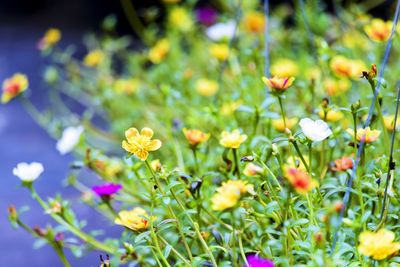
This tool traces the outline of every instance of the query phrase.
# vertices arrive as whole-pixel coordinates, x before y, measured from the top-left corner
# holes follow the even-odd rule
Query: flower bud
[[[14,221],[18,219],[18,213],[15,206],[14,205],[10,205],[8,208],[9,218],[10,220]]]

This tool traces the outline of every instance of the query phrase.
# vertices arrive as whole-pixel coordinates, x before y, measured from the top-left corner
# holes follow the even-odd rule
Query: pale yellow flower
[[[221,184],[223,185],[217,189],[217,193],[215,193],[211,200],[212,204],[212,209],[215,210],[220,211],[234,207],[240,199],[241,195],[242,195],[248,192],[251,193],[253,190],[253,185],[249,184],[245,181],[237,180],[230,180]]]
[[[53,46],[59,42],[61,38],[61,32],[59,29],[55,28],[51,28],[47,30],[45,34],[40,40],[38,46],[39,49],[42,50],[47,49]]]
[[[210,97],[208,96],[212,96],[216,94],[219,88],[219,86],[217,82],[213,80],[205,79],[199,79],[198,81],[197,79],[195,86],[196,90],[200,95]]]
[[[271,73],[273,76],[282,77],[293,77],[298,75],[299,73],[299,68],[297,64],[293,60],[282,58],[284,59],[279,59],[271,65]]]
[[[329,122],[336,122],[342,119],[344,116],[342,112],[331,109],[326,112],[326,113],[321,109],[318,114],[320,118]]]
[[[148,55],[150,61],[154,64],[158,64],[164,60],[168,53],[170,49],[170,44],[168,40],[166,39],[161,39],[149,50]]]
[[[357,131],[357,141],[362,141],[363,139],[366,144],[371,143],[377,140],[381,132],[382,131],[376,130],[371,130],[370,127],[368,127],[364,129],[362,128],[358,128]],[[352,136],[354,137],[354,130],[352,129],[347,129],[346,131]]]
[[[163,167],[160,160],[159,159],[154,159],[156,160],[152,160],[150,163],[150,165],[153,171],[159,172],[163,170]]]
[[[384,122],[385,126],[388,130],[393,131],[394,127],[394,117],[396,116],[392,115],[387,115],[383,117]],[[400,125],[400,117],[398,117],[397,120],[396,124],[396,128],[398,128]]]
[[[137,91],[140,84],[139,80],[134,78],[130,79],[118,79],[114,82],[113,87],[113,88],[117,93],[128,94],[128,95],[133,93]]]
[[[238,129],[236,129],[231,132],[223,131],[221,135],[220,144],[225,147],[227,148],[231,148],[235,149],[239,148],[242,143],[247,139],[247,135],[243,134],[242,135]]]
[[[250,177],[254,176],[258,176],[256,175],[263,173],[263,169],[259,166],[255,164],[251,163],[247,163],[243,171],[243,174]]]
[[[280,116],[280,118],[274,119],[272,121],[272,125],[276,130],[280,132],[284,132],[285,130],[285,125],[283,120]],[[298,118],[287,118],[287,117],[285,118],[286,124],[286,128],[291,129],[297,124],[298,120]]]
[[[129,128],[125,133],[126,140],[122,140],[122,147],[127,151],[133,154],[143,161],[145,161],[149,155],[149,151],[154,151],[159,149],[162,145],[161,141],[157,139],[151,140],[153,134],[153,130],[149,128],[143,128],[139,134],[138,130],[135,128]]]
[[[186,9],[182,7],[175,7],[171,9],[169,16],[169,22],[171,26],[176,28],[183,32],[187,32],[191,30],[193,27],[193,21]]]
[[[137,207],[129,211],[125,210],[119,211],[118,216],[115,220],[115,224],[123,225],[124,226],[134,231],[139,231],[144,230],[148,228],[150,224],[150,219],[146,211],[139,207]]]
[[[221,108],[221,114],[225,116],[228,116],[232,114],[241,106],[243,102],[240,100],[236,100],[238,101],[233,101],[224,103]]]
[[[91,67],[95,67],[101,64],[103,61],[105,57],[105,56],[103,51],[99,49],[96,49],[91,51],[84,57],[83,64],[86,66]]]
[[[395,238],[395,234],[391,231],[383,228],[376,232],[367,231],[363,231],[359,236],[359,241],[360,243],[358,247],[358,251],[362,254],[369,257],[373,258],[375,260],[382,260],[396,253],[400,248],[400,242],[393,242]]]
[[[228,58],[229,54],[229,46],[225,44],[212,44],[211,46],[210,44],[209,50],[210,54],[215,58],[221,61],[225,61]]]

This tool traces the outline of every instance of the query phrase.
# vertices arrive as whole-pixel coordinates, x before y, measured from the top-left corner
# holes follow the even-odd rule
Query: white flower
[[[327,123],[322,120],[318,120],[314,121],[308,118],[305,118],[300,120],[299,124],[302,130],[304,135],[309,139],[316,142],[324,140],[332,134],[332,132]]]
[[[230,39],[233,37],[235,30],[235,24],[237,24],[233,21],[229,21],[225,23],[218,23],[211,26],[207,28],[206,33],[206,34],[210,39],[214,41],[218,41],[224,38]]]
[[[13,169],[13,174],[21,179],[22,181],[27,182],[31,182],[37,179],[43,171],[44,169],[42,164],[37,162],[33,162],[29,164],[25,162],[21,162],[16,165],[18,166]]]
[[[78,144],[81,135],[84,129],[83,126],[79,126],[75,127],[69,127],[63,130],[62,136],[56,145],[57,150],[63,155],[72,151],[74,147]]]

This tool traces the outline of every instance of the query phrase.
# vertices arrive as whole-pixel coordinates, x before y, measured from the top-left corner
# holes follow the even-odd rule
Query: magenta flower
[[[98,195],[100,197],[104,198],[108,198],[122,189],[122,185],[118,184],[108,183],[106,184],[95,186],[92,187],[92,191]]]
[[[198,21],[203,24],[207,26],[214,24],[216,20],[217,16],[217,14],[215,10],[209,7],[201,7],[196,10],[196,16]]]
[[[255,254],[253,254],[247,256],[247,261],[250,267],[274,267],[274,263],[268,259],[264,259],[259,257]]]

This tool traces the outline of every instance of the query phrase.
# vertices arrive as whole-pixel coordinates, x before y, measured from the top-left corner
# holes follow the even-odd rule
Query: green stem
[[[246,267],[249,267],[249,265],[244,251],[242,239],[242,233],[241,231],[238,235],[238,240],[240,252],[241,255]]]
[[[54,249],[56,252],[58,256],[64,265],[66,267],[71,267],[71,266],[64,254],[62,247],[57,247],[57,245],[54,245]]]
[[[271,176],[272,177],[279,188],[281,190],[282,188],[279,182],[279,181],[275,175],[269,167],[260,159],[259,158],[259,162],[263,167],[263,168],[267,170],[267,171]]]
[[[239,266],[238,265],[236,254],[236,243],[235,236],[236,238],[235,220],[234,212],[232,209],[231,213],[231,217],[232,233],[231,232],[232,242],[231,240],[232,245],[231,250],[232,248],[232,256],[233,266],[235,267]]]
[[[312,226],[313,224],[317,225],[316,224],[314,221],[314,212],[313,205],[310,198],[309,194],[307,193],[306,195],[307,201],[309,208],[309,222]]]
[[[167,245],[171,247],[171,251],[180,259],[187,265],[185,266],[190,266],[190,262],[185,259],[182,254],[177,251],[173,246],[169,244],[167,240],[166,240],[161,236],[159,236],[160,240],[166,245]]]
[[[310,173],[310,169],[308,164],[306,162],[300,150],[296,141],[297,140],[292,140],[294,141],[291,141],[297,153],[306,169],[307,169],[308,173]]]
[[[239,162],[237,153],[237,149],[232,149],[233,151],[235,166],[235,172],[238,177],[239,181],[241,179],[241,175],[239,166]]]
[[[286,120],[286,116],[283,108],[283,104],[282,101],[281,96],[278,96],[278,100],[281,111],[282,119],[283,120],[285,129],[287,128]]]
[[[199,167],[197,155],[197,148],[198,147],[195,146],[191,147],[191,151],[192,149],[195,165],[195,170],[196,174],[200,174],[198,173],[199,171]]]

